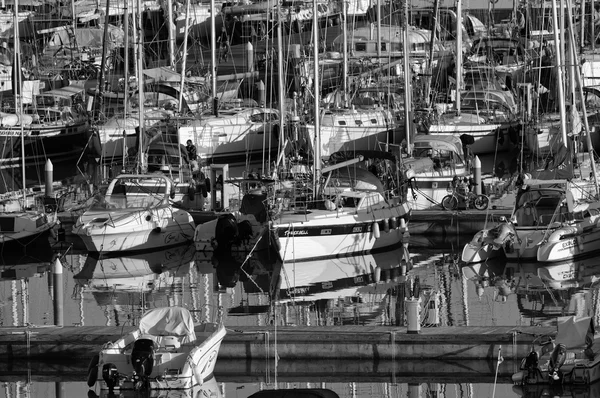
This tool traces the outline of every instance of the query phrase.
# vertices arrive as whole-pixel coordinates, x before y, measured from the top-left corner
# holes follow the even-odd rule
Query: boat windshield
[[[523,192],[518,196],[513,218],[518,226],[546,226],[553,222],[561,222],[566,220],[568,212],[565,200],[564,192],[559,190],[541,189],[536,189]]]
[[[165,193],[167,188],[160,180],[148,179],[150,180],[123,180],[117,182],[111,192],[104,196],[97,196],[91,206],[92,209],[120,209],[143,208],[155,207],[165,203],[167,201]]]

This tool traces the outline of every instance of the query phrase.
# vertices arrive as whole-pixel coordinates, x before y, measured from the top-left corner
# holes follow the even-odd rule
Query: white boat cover
[[[182,344],[195,341],[196,337],[194,329],[194,322],[191,314],[187,309],[180,307],[163,307],[150,310],[141,318],[139,328],[143,336],[145,334],[155,336],[175,336],[180,338]]]
[[[591,317],[585,317],[567,316],[567,317],[558,317],[558,334],[556,338],[556,344],[561,343],[565,345],[567,349],[583,347],[585,344],[588,333],[592,330],[592,341],[593,339],[593,326],[591,329]]]

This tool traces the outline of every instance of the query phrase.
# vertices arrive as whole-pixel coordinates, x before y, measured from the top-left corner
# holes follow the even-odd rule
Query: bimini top
[[[187,309],[180,307],[162,307],[150,310],[140,319],[139,329],[142,335],[163,336],[174,336],[182,338],[182,343],[195,341],[196,339],[194,328],[194,322],[191,314]]]

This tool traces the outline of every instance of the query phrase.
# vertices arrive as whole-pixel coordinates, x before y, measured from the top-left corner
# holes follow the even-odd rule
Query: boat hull
[[[368,213],[356,214],[350,211],[336,213],[323,211],[323,215],[315,216],[305,220],[302,214],[284,217],[272,225],[273,232],[278,242],[280,255],[283,261],[301,261],[348,256],[367,253],[392,247],[400,243],[406,231],[406,222],[409,212],[409,205],[405,203],[387,208],[378,209]],[[397,222],[390,221],[393,217]],[[395,228],[390,226],[395,224]]]
[[[91,136],[89,125],[86,120],[68,125],[31,125],[24,128],[24,140],[25,166],[43,166],[46,162],[50,158],[54,163],[79,159]],[[22,167],[21,148],[21,131],[19,126],[0,128],[0,168],[17,168]],[[90,146],[87,151],[94,150]]]
[[[553,232],[548,239],[540,245],[537,251],[537,261],[542,262],[551,262],[564,261],[591,254],[600,251],[600,228],[594,226],[591,230],[586,231],[574,226],[560,228]]]
[[[88,251],[104,253],[113,252],[124,252],[154,250],[183,244],[192,240],[194,232],[193,220],[190,214],[183,210],[166,207],[157,209],[117,212],[109,214],[105,212],[88,212],[83,220],[79,220],[73,228],[73,233],[81,238]]]

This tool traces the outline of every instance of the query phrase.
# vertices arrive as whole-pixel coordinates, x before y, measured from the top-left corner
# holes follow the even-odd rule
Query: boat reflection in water
[[[242,284],[244,293],[263,293],[262,299],[253,301],[249,298],[242,300],[241,305],[231,307],[228,314],[259,314],[272,310],[274,305],[278,306],[275,316],[284,324],[313,324],[313,321],[325,325],[352,323],[387,324],[394,323],[390,311],[390,303],[398,300],[392,296],[404,295],[404,291],[398,287],[405,285],[410,264],[406,262],[403,247],[389,251],[323,260],[281,263],[274,271],[274,276],[254,275]],[[268,302],[268,292],[273,299]]]
[[[222,398],[223,395],[217,381],[213,374],[213,376],[206,380],[201,385],[197,385],[192,388],[173,390],[151,390],[147,391],[142,394],[140,391],[128,390],[119,390],[118,393],[113,392],[109,392],[109,390],[102,390],[97,393],[91,389],[88,393],[88,398],[142,398],[140,397],[149,398]]]
[[[91,293],[98,306],[105,312],[108,325],[114,321],[118,326],[119,318],[131,320],[135,323],[147,308],[176,305],[180,303],[196,303],[198,286],[206,286],[209,291],[212,287],[207,277],[203,282],[201,275],[214,272],[212,266],[199,266],[209,261],[200,253],[196,253],[194,245],[184,245],[156,251],[141,253],[124,257],[100,257],[89,254],[81,270],[73,276],[81,296]]]

